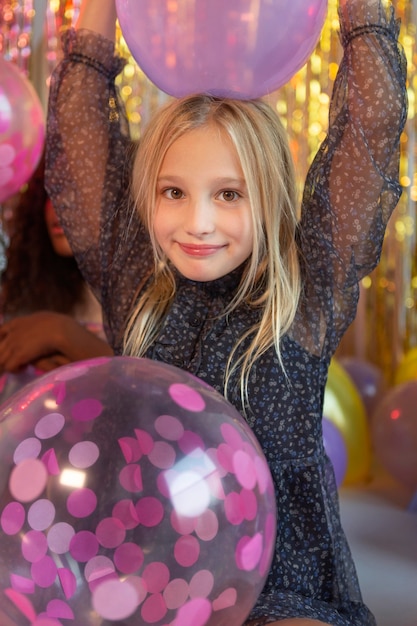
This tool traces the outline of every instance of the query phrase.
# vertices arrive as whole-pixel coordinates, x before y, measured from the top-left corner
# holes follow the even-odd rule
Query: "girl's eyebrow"
[[[212,180],[211,182],[219,186],[235,186],[242,187],[246,188],[246,182],[244,178],[228,177],[220,177]],[[181,176],[165,174],[157,178],[158,183],[164,182],[167,183],[179,184],[184,180]]]
[[[162,182],[179,183],[183,180],[181,177],[174,175],[165,174],[161,176],[158,176],[157,181],[158,182]]]
[[[244,178],[228,177],[221,177],[216,179],[212,182],[214,182],[220,186],[234,186],[245,187],[246,189],[246,182]]]

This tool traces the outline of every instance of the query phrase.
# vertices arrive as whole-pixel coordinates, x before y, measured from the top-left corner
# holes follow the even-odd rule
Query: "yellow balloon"
[[[405,356],[399,366],[395,374],[394,381],[394,385],[397,385],[414,380],[417,380],[417,347],[410,350]]]
[[[324,399],[323,415],[338,427],[342,434],[346,445],[348,464],[342,486],[353,485],[365,482],[370,479],[371,463],[371,447],[370,430],[365,407],[359,392],[352,379],[346,371],[336,360],[332,359],[329,370],[328,379],[325,390]]]

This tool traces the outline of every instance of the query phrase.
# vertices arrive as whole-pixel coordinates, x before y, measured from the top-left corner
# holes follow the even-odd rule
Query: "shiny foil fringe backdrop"
[[[416,223],[417,203],[417,146],[416,137],[417,49],[416,44],[417,0],[397,0],[393,2],[402,21],[401,38],[408,61],[409,114],[406,128],[402,138],[401,181],[404,192],[388,229],[383,255],[379,267],[362,284],[358,315],[340,348],[340,355],[348,354],[370,361],[382,369],[388,382],[392,381],[396,369],[403,356],[412,348],[417,346],[417,263]],[[327,129],[329,100],[341,53],[338,36],[337,0],[329,0],[328,15],[319,44],[306,65],[284,87],[267,97],[268,101],[276,108],[288,131],[301,187],[308,167]],[[73,25],[78,15],[81,0],[0,0],[0,54],[18,65],[29,76],[46,108],[49,77],[60,57],[60,35],[67,28]],[[129,61],[117,80],[125,103],[133,137],[138,138],[142,127],[153,113],[168,97],[147,79],[131,56],[119,30],[117,48]]]

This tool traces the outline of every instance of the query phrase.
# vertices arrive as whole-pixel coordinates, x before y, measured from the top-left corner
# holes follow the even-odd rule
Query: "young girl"
[[[73,256],[69,243],[64,234],[44,186],[44,159],[42,159],[30,180],[26,191],[21,194],[8,219],[7,228],[10,240],[6,252],[6,267],[0,278],[0,314],[2,321],[0,328],[0,374],[7,373],[0,377],[0,402],[6,400],[9,392],[19,382],[6,374],[12,372],[22,374],[19,380],[31,379],[28,372],[22,370],[28,366],[34,366],[40,373],[73,361],[113,354],[103,331],[101,307],[86,284]]]
[[[261,443],[274,478],[278,511],[276,552],[268,580],[246,624],[369,626],[376,622],[362,601],[352,559],[341,527],[333,472],[323,449],[321,425],[323,396],[329,363],[339,341],[355,315],[359,281],[374,268],[379,258],[387,221],[401,193],[398,181],[399,139],[406,119],[405,62],[397,41],[399,25],[381,0],[340,0],[341,36],[344,53],[332,101],[328,135],[308,174],[300,216],[298,212],[293,169],[285,133],[275,113],[261,101],[236,101],[197,95],[169,103],[149,124],[136,151],[131,148],[127,124],[113,81],[124,65],[114,54],[114,0],[85,0],[77,30],[65,35],[65,57],[53,76],[49,107],[47,185],[83,273],[103,305],[115,354],[137,355],[169,363],[189,371],[224,393],[245,417]]]

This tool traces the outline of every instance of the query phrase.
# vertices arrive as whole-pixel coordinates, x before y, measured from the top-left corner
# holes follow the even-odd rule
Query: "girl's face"
[[[189,279],[197,281],[211,281],[230,273],[249,257],[253,248],[253,232],[251,212],[245,180],[235,149],[230,139],[214,125],[190,131],[174,142],[167,152],[158,175],[156,207],[153,226],[155,238],[166,255],[182,275]]]
[[[48,199],[45,208],[45,219],[48,232],[52,245],[56,254],[60,256],[67,257],[73,256],[73,252],[61,226],[60,225],[56,214],[50,199]]]

